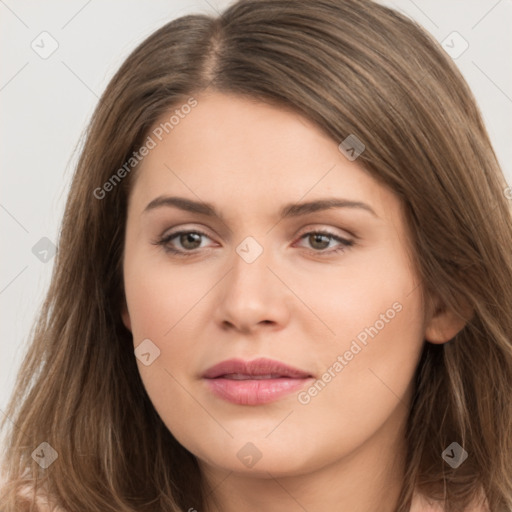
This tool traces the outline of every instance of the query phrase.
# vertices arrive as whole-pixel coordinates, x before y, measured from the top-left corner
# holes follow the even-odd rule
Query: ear
[[[425,339],[431,343],[438,344],[442,344],[447,342],[454,338],[457,333],[461,331],[473,315],[473,310],[467,305],[463,305],[463,316],[449,309],[438,301],[431,309],[430,317],[427,320],[425,331]]]
[[[126,301],[126,298],[123,298],[123,301],[121,309],[121,314],[123,323],[127,329],[131,332],[131,321]]]

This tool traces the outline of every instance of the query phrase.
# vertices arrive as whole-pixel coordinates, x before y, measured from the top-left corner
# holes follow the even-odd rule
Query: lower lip
[[[216,378],[214,379],[205,379],[210,390],[216,395],[232,403],[240,405],[259,405],[275,401],[301,388],[313,378],[286,378],[237,380],[222,378]]]

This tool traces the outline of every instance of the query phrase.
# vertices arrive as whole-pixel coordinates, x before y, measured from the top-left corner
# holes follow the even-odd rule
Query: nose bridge
[[[265,248],[263,242],[258,240],[252,236],[246,236],[235,249],[235,254],[233,260],[233,267],[232,278],[251,286],[258,283],[267,285],[268,276],[266,275],[271,273],[267,267],[271,258],[271,253],[268,244]]]
[[[231,270],[226,277],[223,287],[222,299],[218,302],[217,318],[222,324],[226,322],[241,330],[247,330],[255,327],[259,324],[271,323],[281,325],[285,324],[289,314],[282,292],[286,293],[282,284],[273,274],[268,267],[272,268],[272,257],[271,250],[253,237],[249,236],[243,240],[236,248],[232,260]]]
[[[253,236],[247,236],[242,240],[236,248],[235,251],[239,257],[244,263],[248,265],[252,265],[259,260],[266,259],[269,251],[268,244],[266,248],[264,248],[264,241],[258,240]]]

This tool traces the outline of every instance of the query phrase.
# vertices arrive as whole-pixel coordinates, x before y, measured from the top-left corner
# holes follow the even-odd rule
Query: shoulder
[[[411,505],[410,512],[445,512],[445,508],[441,503],[430,500],[423,495],[415,492]],[[474,502],[467,508],[462,512],[490,512],[490,511],[484,499],[480,497],[480,500]]]

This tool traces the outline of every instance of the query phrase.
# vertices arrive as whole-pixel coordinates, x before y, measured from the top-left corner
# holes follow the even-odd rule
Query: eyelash
[[[153,245],[162,246],[165,252],[181,257],[187,257],[196,255],[198,249],[191,251],[184,251],[173,248],[169,246],[169,242],[173,239],[184,234],[195,234],[209,238],[211,238],[208,235],[200,231],[192,230],[184,230],[172,233],[153,242]],[[340,242],[340,247],[329,250],[318,250],[310,249],[314,254],[327,255],[332,255],[341,252],[354,245],[354,241],[344,239],[325,230],[320,230],[316,231],[311,231],[301,235],[299,241],[311,235],[323,235],[331,239]]]

